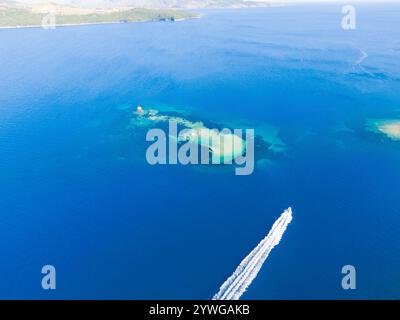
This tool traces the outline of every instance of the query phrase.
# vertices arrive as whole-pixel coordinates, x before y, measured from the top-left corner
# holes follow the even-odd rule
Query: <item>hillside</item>
[[[256,0],[252,1],[242,0],[53,0],[50,2],[62,5],[90,8],[109,8],[124,7],[147,8],[151,9],[164,8],[198,9],[205,8],[235,8],[269,6],[269,1]],[[43,0],[17,0],[22,3],[35,4],[46,2]],[[275,2],[278,0],[272,0]]]
[[[181,10],[140,8],[129,7],[97,8],[79,7],[63,5],[43,4],[23,4],[11,1],[0,0],[0,27],[18,27],[41,26],[45,18],[50,13],[55,20],[50,20],[46,23],[53,22],[57,25],[71,25],[101,23],[121,23],[151,21],[174,21],[196,17],[195,14],[186,12]]]

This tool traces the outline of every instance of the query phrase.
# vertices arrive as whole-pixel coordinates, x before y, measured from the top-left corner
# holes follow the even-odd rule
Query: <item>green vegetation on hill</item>
[[[55,25],[82,24],[98,23],[129,22],[158,21],[168,20],[171,21],[195,17],[195,15],[193,14],[178,10],[158,9],[129,9],[129,10],[110,12],[96,12],[87,14],[65,15],[56,15]],[[0,27],[7,27],[40,26],[45,15],[47,14],[35,13],[28,9],[0,7]]]

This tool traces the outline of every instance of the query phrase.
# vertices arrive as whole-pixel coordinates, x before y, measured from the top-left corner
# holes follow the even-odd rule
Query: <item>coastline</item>
[[[25,25],[17,26],[0,26],[0,30],[3,29],[28,29],[37,28],[48,29],[62,27],[83,26],[95,25],[116,24],[132,24],[136,23],[157,22],[166,22],[161,20],[156,20],[148,19],[150,20],[136,21],[131,21],[127,22],[119,21],[97,22],[78,23],[64,24],[57,24],[53,26],[33,25],[29,25],[23,26]],[[202,16],[199,15],[198,16],[183,18],[176,19],[170,22],[180,22],[193,19],[198,19]]]

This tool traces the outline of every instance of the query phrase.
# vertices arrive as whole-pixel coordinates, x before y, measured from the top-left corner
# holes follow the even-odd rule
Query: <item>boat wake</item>
[[[370,76],[375,76],[365,68],[362,63],[368,58],[368,54],[363,50],[359,48],[357,48],[360,52],[361,55],[355,63],[355,66],[357,66],[361,72],[362,72]]]
[[[268,234],[257,246],[240,264],[235,271],[223,284],[220,288],[218,293],[213,298],[213,300],[239,300],[256,277],[262,266],[272,250],[277,245],[278,245],[285,231],[292,220],[292,209],[288,208],[275,222]]]

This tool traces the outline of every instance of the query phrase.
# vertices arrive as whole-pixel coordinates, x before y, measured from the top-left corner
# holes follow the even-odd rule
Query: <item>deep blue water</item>
[[[38,298],[209,299],[239,263],[265,235],[283,210],[292,205],[295,217],[279,246],[274,250],[243,299],[372,298],[400,298],[400,197],[400,143],[364,130],[368,118],[400,118],[400,5],[358,5],[358,30],[346,31],[340,28],[341,6],[305,6],[248,10],[205,11],[202,18],[176,23],[147,23],[39,29],[0,30],[0,278],[0,298]],[[287,146],[287,152],[264,166],[258,165],[253,175],[240,178],[225,168],[204,168],[177,166],[149,166],[145,160],[146,144],[143,131],[129,128],[131,112],[139,102],[146,107],[179,106],[192,112],[201,120],[228,124],[240,120],[274,126]],[[41,287],[41,267],[48,263],[57,268],[57,290],[44,292]],[[341,267],[348,263],[357,268],[357,290],[347,291],[341,289]],[[357,64],[363,50],[368,56],[361,65]],[[335,130],[339,125],[347,130]]]

